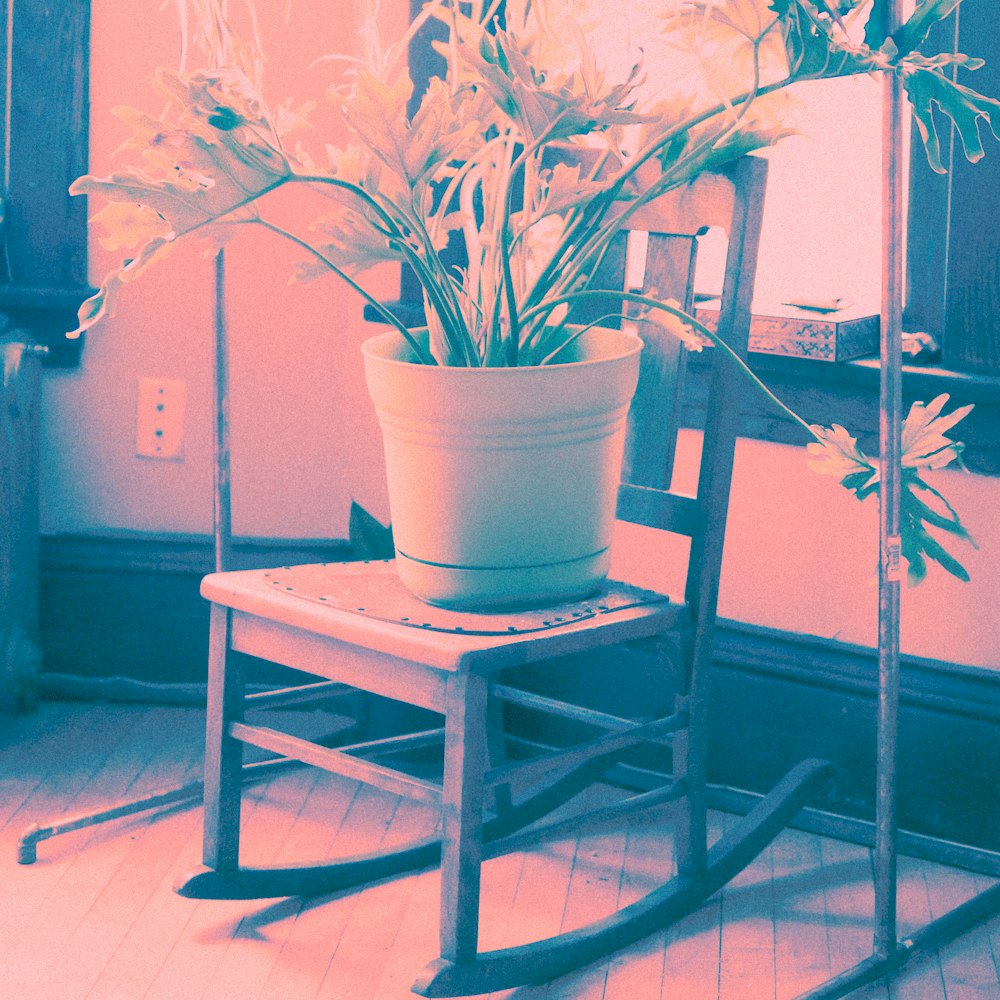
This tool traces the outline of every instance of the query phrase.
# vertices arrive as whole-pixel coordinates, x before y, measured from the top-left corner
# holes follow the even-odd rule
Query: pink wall
[[[189,250],[157,269],[123,295],[115,317],[89,336],[81,370],[46,375],[42,527],[45,533],[131,531],[208,533],[211,529],[211,263]],[[387,513],[378,430],[364,389],[358,345],[374,329],[362,323],[359,301],[330,279],[288,288],[289,254],[262,234],[236,244],[229,253],[233,369],[234,507],[237,534],[305,538],[344,537],[349,500],[355,497],[385,520]],[[740,443],[720,613],[738,620],[868,644],[874,643],[877,516],[872,502],[860,506],[834,483],[807,470],[803,449],[750,441]],[[763,302],[821,290],[875,302],[878,294],[878,91],[868,80],[806,88],[797,120],[802,132],[773,153],[759,285]],[[964,586],[940,572],[904,597],[904,648],[911,653],[1000,668],[1000,635],[997,614],[1000,488],[996,480],[950,472],[940,478],[982,547],[964,554],[974,582]],[[113,151],[125,136],[109,109],[123,103],[158,111],[160,103],[146,82],[157,65],[176,65],[179,40],[172,6],[92,0],[92,164],[95,173],[111,171]],[[271,95],[312,97],[323,74],[309,65],[316,56],[342,48],[357,37],[356,4],[291,4],[292,19],[285,24],[286,3],[260,4]],[[186,440],[183,461],[155,461],[134,457],[136,382],[145,375],[187,382]],[[678,577],[667,552],[640,544],[632,528],[621,531],[619,559],[637,558],[649,583],[675,590]],[[699,436],[687,434],[681,476],[692,470]],[[112,260],[94,241],[91,260],[95,281]],[[386,17],[400,17],[404,0],[383,0]],[[386,297],[395,293],[397,279],[387,271],[380,283]]]
[[[878,510],[874,498],[860,504],[831,477],[819,476],[807,467],[803,448],[742,439],[738,445],[718,611],[725,618],[869,646],[876,645],[877,615]],[[998,513],[1000,509],[1000,480],[947,470],[933,481],[951,499],[980,548],[955,548],[972,579],[966,585],[933,566],[922,585],[902,588],[902,645],[905,653],[972,665],[1000,669],[1000,616],[997,612],[1000,575]],[[629,567],[639,583],[679,596],[683,593],[683,547],[677,539],[660,540],[646,529],[620,524],[612,572]],[[700,434],[688,432],[681,437],[675,487],[692,489],[700,447]]]
[[[114,529],[174,532],[211,531],[212,263],[193,248],[184,248],[121,295],[114,317],[90,335],[80,371],[48,376],[44,449],[50,458],[43,471],[43,530],[49,533]],[[232,384],[235,531],[242,534],[312,537],[345,535],[349,499],[358,495],[385,517],[376,423],[365,394],[358,344],[374,330],[361,322],[361,303],[331,278],[289,288],[292,254],[277,239],[260,233],[236,242],[229,252],[229,301],[233,361]],[[94,1],[92,5],[91,170],[101,175],[115,169],[114,151],[129,133],[110,111],[123,103],[158,112],[163,102],[148,83],[157,65],[177,65],[180,43],[174,4]],[[302,100],[322,97],[326,73],[310,64],[318,57],[357,44],[360,5],[293,4],[294,20],[285,25],[286,4],[258,4],[262,31],[268,42],[268,95],[276,104],[290,94]],[[137,380],[146,376],[184,380],[187,385],[186,439],[183,462],[153,461],[134,456]],[[91,277],[95,282],[117,261],[91,239]],[[387,272],[379,285],[387,298],[398,290],[398,278]],[[383,3],[387,19],[406,9],[403,0]],[[319,159],[328,135],[318,129],[311,145]]]

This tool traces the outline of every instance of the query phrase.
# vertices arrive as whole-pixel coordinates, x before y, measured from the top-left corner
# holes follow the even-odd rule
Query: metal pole
[[[879,621],[878,629],[879,683],[877,740],[874,955],[884,958],[897,950],[896,905],[897,871],[896,762],[900,653],[900,589],[901,567],[900,525],[901,463],[901,337],[903,266],[903,81],[895,74],[887,74],[883,86],[883,276],[880,333],[880,447],[882,474],[880,504]],[[902,0],[891,0],[888,6],[888,28],[891,33],[902,23]]]
[[[232,527],[231,504],[231,476],[229,422],[229,358],[225,301],[225,251],[220,249],[215,258],[214,283],[215,373],[214,478],[214,538],[215,572],[222,572],[231,568]]]
[[[216,254],[214,276],[215,379],[213,523],[215,572],[231,569],[232,532],[229,415],[229,353],[224,291],[225,281],[224,250]],[[170,789],[164,789],[142,798],[127,801],[106,809],[63,818],[45,826],[32,825],[25,830],[18,843],[18,863],[33,864],[37,859],[37,843],[55,836],[146,811],[180,803],[194,804],[202,800],[204,785],[201,781]],[[307,702],[311,696],[329,697],[331,693],[329,682],[248,695],[247,700],[263,707]],[[287,757],[243,766],[243,780],[261,780],[273,770],[298,762]],[[333,690],[341,690],[343,685],[335,685]]]
[[[4,25],[5,37],[5,59],[3,67],[4,78],[3,135],[3,167],[1,192],[5,198],[10,191],[11,171],[11,135],[12,113],[15,0],[8,0],[6,7],[6,20]]]

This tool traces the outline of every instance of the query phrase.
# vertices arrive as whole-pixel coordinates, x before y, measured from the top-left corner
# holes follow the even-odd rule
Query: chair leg
[[[489,693],[486,712],[487,726],[488,758],[490,767],[497,767],[507,760],[505,733],[503,715],[503,701]],[[504,818],[510,815],[512,808],[512,795],[510,783],[495,785],[492,790],[493,807],[497,817]]]
[[[206,866],[218,871],[232,871],[238,869],[243,751],[243,744],[229,735],[229,723],[243,719],[244,684],[241,671],[234,658],[229,656],[231,613],[228,608],[212,604],[211,612],[208,691],[206,723],[205,791],[203,861]]]
[[[689,702],[691,714],[687,727],[675,733],[672,746],[674,779],[684,783],[686,793],[678,802],[679,813],[675,833],[678,874],[699,880],[707,869],[707,819],[705,759],[706,755],[706,734],[703,720],[695,715],[696,707]]]
[[[445,751],[442,808],[441,919],[441,956],[451,962],[462,963],[474,961],[477,954],[482,843],[483,780],[488,756],[487,719],[487,686],[485,678],[464,672],[458,672],[449,677],[446,696]]]

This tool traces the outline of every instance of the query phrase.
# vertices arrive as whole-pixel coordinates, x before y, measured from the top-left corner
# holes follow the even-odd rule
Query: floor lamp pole
[[[232,568],[231,466],[229,424],[229,363],[228,334],[225,295],[225,251],[221,248],[216,254],[214,272],[214,324],[215,342],[214,371],[215,395],[213,522],[215,572],[222,572]]]
[[[883,958],[897,950],[896,909],[897,839],[896,794],[896,754],[899,692],[901,546],[900,542],[902,361],[901,335],[903,283],[904,95],[901,77],[893,72],[884,76],[883,108],[882,263],[882,297],[880,331],[880,443],[881,465],[878,648],[879,654],[877,787],[874,954]],[[888,5],[889,34],[902,23],[902,0],[892,0]]]

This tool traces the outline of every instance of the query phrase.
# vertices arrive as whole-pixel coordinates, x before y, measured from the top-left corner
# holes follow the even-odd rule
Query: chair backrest
[[[675,444],[680,421],[686,350],[673,335],[649,319],[640,322],[639,332],[645,342],[638,389],[631,409],[618,508],[619,519],[689,536],[692,540],[685,596],[698,617],[714,618],[742,389],[744,384],[730,361],[713,353],[704,437],[697,492],[693,497],[671,491]],[[633,214],[627,224],[631,240],[638,231],[648,235],[641,283],[633,278],[635,256],[626,252],[624,239],[610,251],[590,287],[622,289],[622,282],[661,298],[674,298],[689,312],[694,304],[694,280],[697,238],[711,227],[720,227],[729,237],[717,332],[740,357],[746,357],[767,164],[765,160],[748,155],[723,172],[705,174],[688,187],[666,194]]]

